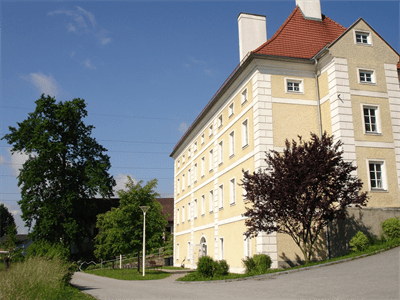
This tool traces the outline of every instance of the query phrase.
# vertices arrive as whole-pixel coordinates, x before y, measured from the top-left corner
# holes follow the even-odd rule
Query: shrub
[[[213,259],[211,257],[207,256],[204,256],[199,259],[199,260],[197,268],[197,271],[201,276],[206,277],[213,277],[215,269],[215,263]]]
[[[254,257],[248,257],[244,259],[242,259],[242,261],[245,267],[245,273],[248,274],[255,270],[256,266],[255,262],[253,258]]]
[[[350,240],[350,246],[354,248],[355,247],[357,251],[362,251],[366,249],[369,244],[369,241],[367,237],[363,232],[359,231],[358,231],[354,237]]]
[[[253,258],[255,264],[255,268],[257,272],[257,273],[262,274],[266,273],[269,268],[271,267],[272,262],[271,257],[265,254],[256,254],[258,255],[254,255]]]
[[[400,238],[400,219],[397,217],[393,218],[390,218],[381,223],[382,229],[386,237],[390,240],[397,238]]]
[[[218,261],[215,261],[215,267],[214,276],[221,276],[228,275],[229,271],[229,266],[226,261],[227,260],[222,260]]]
[[[66,260],[68,260],[69,256],[69,250],[60,243],[54,244],[44,241],[35,241],[33,244],[28,247],[27,253],[26,257],[29,258],[35,256],[41,257],[45,257],[51,259],[57,257]]]

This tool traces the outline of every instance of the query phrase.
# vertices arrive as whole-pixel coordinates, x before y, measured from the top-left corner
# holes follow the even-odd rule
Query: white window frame
[[[198,200],[196,199],[194,199],[194,209],[193,207],[194,213],[194,218],[195,220],[198,216]]]
[[[230,119],[234,114],[234,102],[232,102],[228,107],[228,113]]]
[[[187,258],[186,256],[187,261],[191,262],[190,261],[191,255],[190,256],[191,252],[191,243],[189,240],[187,243]]]
[[[241,105],[243,105],[248,101],[248,97],[247,88],[241,93]]]
[[[191,185],[191,170],[189,167],[188,172],[188,178],[187,176],[188,180],[187,178],[188,182],[188,187],[192,186]]]
[[[185,205],[183,205],[182,208],[182,224],[185,223]]]
[[[234,205],[236,202],[236,182],[235,178],[231,178],[229,182],[230,187],[229,185],[230,194],[229,192],[230,200],[230,205]]]
[[[210,138],[213,134],[213,125],[210,125],[209,128],[209,136]]]
[[[185,174],[182,174],[182,191],[186,190],[185,189]]]
[[[367,31],[357,30],[353,30],[354,34],[354,43],[357,45],[370,46],[374,45],[372,43],[372,37],[371,32]],[[362,41],[364,40],[363,38],[361,42],[359,42],[357,41],[357,35],[366,36],[366,42]]]
[[[229,133],[229,157],[233,157],[235,154],[235,131],[233,131]]]
[[[357,69],[358,80],[359,84],[376,85],[376,79],[375,70],[372,69],[358,68]],[[365,75],[366,77],[368,73],[370,75],[371,81],[365,80],[362,81],[361,79],[361,75],[363,74],[367,74]]]
[[[213,154],[213,150],[212,148],[209,152],[209,172],[212,172],[213,170],[213,161],[214,159]]]
[[[177,168],[180,168],[180,160],[178,160],[177,163]]]
[[[247,194],[245,189],[242,185],[242,193],[243,201],[246,201],[247,200],[246,196]],[[246,170],[243,171],[249,173],[250,173],[248,169]],[[243,175],[245,173],[242,173],[242,177]]]
[[[201,145],[203,145],[205,141],[205,136],[204,132],[201,136]]]
[[[201,177],[204,177],[205,175],[205,159],[204,155],[201,159]]]
[[[381,127],[380,112],[379,105],[370,104],[366,104],[362,103],[361,106],[362,117],[364,132],[366,134],[382,134]],[[366,115],[365,114],[364,109],[374,110],[375,116],[375,123],[376,131],[371,130],[367,131],[365,119]]]
[[[244,148],[248,146],[249,144],[249,121],[247,117],[242,123],[242,148]]]
[[[197,143],[197,141],[195,141],[194,144],[194,152],[198,151],[197,150],[197,146],[198,148]]]
[[[220,141],[218,145],[218,157],[219,161],[218,162],[220,166],[223,162],[223,141]]]
[[[221,127],[223,124],[223,115],[221,114],[218,118],[218,127]]]
[[[181,193],[180,192],[180,180],[181,179],[177,178],[177,194]]]
[[[224,186],[222,183],[219,187],[218,192],[219,205],[219,209],[223,209],[224,207]]]
[[[214,192],[215,191],[211,190],[209,192],[209,211],[210,213],[214,212]]]
[[[219,260],[223,260],[224,258],[224,249],[225,251],[224,247],[225,249],[224,241],[224,237],[219,237]]]
[[[304,94],[304,88],[303,79],[293,78],[284,78],[285,85],[285,89],[286,93],[297,94]],[[294,84],[292,90],[289,89],[289,85],[290,83],[299,85],[298,86],[298,90],[295,89]]]
[[[191,156],[191,149],[189,146],[188,151],[188,158],[192,157]]]
[[[197,175],[198,171],[198,166],[196,162],[194,165],[194,182],[195,184],[197,182],[197,178],[198,174]]]
[[[185,154],[183,154],[182,160],[182,164],[186,163],[185,162]]]
[[[179,261],[179,243],[177,243],[176,246],[176,257],[175,255],[176,261]]]
[[[369,187],[370,191],[387,191],[388,189],[387,183],[386,166],[386,161],[383,159],[367,159],[367,163],[368,177]],[[372,184],[371,173],[370,164],[376,165],[380,165],[380,169],[381,177],[380,182],[381,180],[381,187],[373,187]]]
[[[177,208],[176,219],[177,217],[176,224],[179,225],[180,219],[180,210],[181,209]]]
[[[203,195],[205,194],[201,195],[201,215],[204,216],[205,214],[205,195]]]
[[[192,220],[191,219],[191,209],[190,211],[191,207],[191,203],[189,202],[188,201],[187,206],[188,210],[187,208],[188,212],[188,221]]]

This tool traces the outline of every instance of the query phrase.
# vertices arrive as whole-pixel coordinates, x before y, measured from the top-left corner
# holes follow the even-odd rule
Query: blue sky
[[[267,25],[267,37],[270,38],[295,8],[295,1],[157,1],[54,1],[1,1],[1,70],[0,137],[8,132],[8,126],[16,126],[16,122],[23,121],[35,107],[34,102],[43,93],[50,94],[60,101],[82,98],[86,100],[89,115],[85,120],[86,125],[94,125],[93,136],[109,150],[112,166],[111,173],[118,182],[117,188],[122,188],[126,175],[145,181],[155,178],[159,179],[158,192],[164,197],[173,197],[173,160],[168,156],[186,129],[201,111],[239,62],[237,18],[240,12],[266,15]],[[322,13],[347,28],[361,16],[395,49],[399,53],[399,1],[321,1]],[[16,177],[24,156],[10,156],[10,147],[3,139],[0,143],[0,202],[5,204],[15,215],[20,233],[26,233],[17,201],[21,199]]]

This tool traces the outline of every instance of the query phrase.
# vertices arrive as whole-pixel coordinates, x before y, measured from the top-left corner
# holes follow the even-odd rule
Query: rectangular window
[[[182,206],[182,223],[186,222],[185,221],[185,206]]]
[[[205,174],[205,157],[202,157],[201,160],[201,176],[203,177]]]
[[[197,173],[198,173],[197,163],[195,163],[194,168],[194,182],[197,182],[197,175],[198,177]]]
[[[176,255],[175,258],[176,256],[176,261],[179,261],[179,243],[177,243],[176,248]]]
[[[203,145],[205,140],[205,137],[203,133],[201,136],[201,145]]]
[[[194,152],[198,151],[197,150],[197,142],[198,141],[194,142]]]
[[[368,45],[372,45],[371,36],[369,32],[365,32],[355,31],[355,34],[356,44]]]
[[[211,137],[213,134],[213,126],[212,124],[209,128],[209,136]]]
[[[194,201],[194,209],[193,207],[194,211],[194,218],[196,219],[198,215],[198,202],[196,198]]]
[[[202,195],[201,198],[201,215],[203,216],[205,213],[205,195]]]
[[[229,135],[229,153],[230,157],[234,155],[235,153],[235,140],[234,131],[232,131]]]
[[[183,174],[182,177],[182,191],[186,190],[185,189],[185,174]]]
[[[235,178],[232,178],[230,181],[230,205],[235,204],[236,198],[236,189]]]
[[[223,185],[220,185],[219,188],[219,192],[218,196],[219,202],[219,208],[223,208],[224,206],[224,192]]]
[[[221,127],[223,124],[223,115],[221,114],[218,119],[218,127]]]
[[[248,146],[249,139],[248,134],[249,136],[248,131],[248,120],[245,120],[242,124],[242,147],[244,147]]]
[[[213,190],[212,189],[209,193],[209,211],[210,213],[213,212],[214,200]]]
[[[384,178],[384,162],[381,161],[377,162],[373,161],[369,161],[369,168],[370,178],[371,190],[384,190],[385,188],[384,183],[385,185]]]
[[[219,254],[219,259],[222,260],[224,259],[224,238],[220,237],[222,238],[219,238],[220,249]]]
[[[229,117],[230,117],[234,115],[234,104],[233,102],[229,105],[228,109],[228,113]]]
[[[248,98],[247,100],[247,89],[246,89],[242,92],[241,97],[241,103],[242,105],[247,102]]]
[[[178,160],[177,164],[177,168],[180,168],[180,160]]]
[[[188,169],[188,187],[192,186],[191,185],[191,169]]]
[[[188,151],[188,158],[192,157],[191,156],[191,148],[189,148]]]
[[[180,215],[180,210],[178,207],[176,215],[177,221],[176,219],[177,225],[179,225]]]
[[[300,81],[296,81],[288,80],[287,83],[287,91],[290,92],[301,92],[301,83]]]
[[[221,141],[218,146],[218,154],[219,164],[222,164],[223,162],[223,141]]]
[[[375,78],[374,71],[372,70],[364,70],[360,69],[359,72],[359,82],[362,83],[375,83]]]
[[[364,106],[363,109],[364,118],[365,132],[368,133],[378,133],[378,119],[377,121],[378,113],[378,108],[376,107],[370,107]]]
[[[186,163],[185,162],[185,155],[183,155],[182,160],[182,164]]]
[[[188,210],[187,208],[188,214],[188,221],[192,220],[191,219],[191,206],[189,201],[187,204],[187,206]]]
[[[190,261],[191,253],[191,242],[187,242],[187,260]]]
[[[251,257],[251,239],[249,238],[244,237],[244,257],[246,258]]]
[[[209,171],[211,172],[213,169],[213,152],[212,148],[209,152]]]
[[[177,182],[177,194],[179,194],[180,188],[180,180],[178,177]]]
[[[246,201],[246,194],[247,194],[245,189],[242,185],[242,191],[243,201]],[[249,173],[249,170],[246,170],[243,172],[248,173]],[[244,179],[244,175],[243,178],[241,179]],[[245,174],[243,173],[242,173],[243,175]]]

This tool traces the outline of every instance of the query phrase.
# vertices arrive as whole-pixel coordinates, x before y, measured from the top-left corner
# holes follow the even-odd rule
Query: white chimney
[[[305,0],[307,1],[301,0],[296,0],[296,5],[300,8],[303,15],[306,19],[317,20],[321,21],[322,20],[321,11],[321,5],[319,0]]]
[[[267,41],[266,21],[266,17],[262,15],[256,15],[252,14],[240,13],[238,17],[239,44],[240,62],[247,55],[249,51],[253,51]]]

